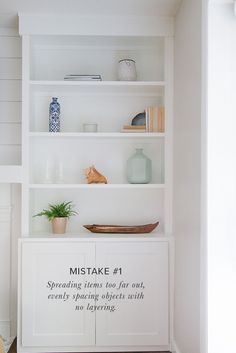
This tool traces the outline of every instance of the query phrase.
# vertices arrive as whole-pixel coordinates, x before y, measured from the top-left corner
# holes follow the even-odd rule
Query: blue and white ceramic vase
[[[60,105],[57,100],[59,98],[53,97],[52,98],[52,102],[50,103],[49,110],[49,132],[60,132]]]
[[[146,184],[151,182],[152,172],[152,163],[150,159],[146,156],[143,153],[143,149],[139,148],[137,148],[135,154],[128,159],[127,164],[127,178],[129,183],[134,184]]]

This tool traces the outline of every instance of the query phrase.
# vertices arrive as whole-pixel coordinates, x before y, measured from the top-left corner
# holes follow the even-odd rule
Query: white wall
[[[209,75],[208,80],[209,84],[208,89],[209,94],[208,109],[208,235],[208,328],[209,332],[208,341],[208,353],[235,352],[235,340],[236,292],[236,230],[235,226],[236,212],[236,114],[236,91],[235,87],[236,77],[236,17],[233,10],[233,4],[213,4],[209,7],[209,58],[208,67]]]
[[[12,164],[17,165],[21,164],[21,40],[15,29],[9,28],[0,28],[0,165],[10,165]]]
[[[175,283],[174,335],[177,348],[176,351],[183,353],[200,353],[200,216],[201,194],[201,24],[201,1],[191,0],[184,0],[176,16],[175,31],[175,60],[174,64],[175,76],[174,99],[174,234],[176,238]]]
[[[0,184],[0,335],[7,339],[11,336],[16,336],[17,293],[17,242],[20,231],[20,185]]]
[[[11,263],[10,252],[11,247],[10,234],[10,217],[11,213],[10,190],[10,185],[4,184],[0,184],[0,335],[7,338],[10,334],[10,283]]]
[[[1,22],[4,16],[1,16],[0,27],[0,165],[19,165],[21,162],[21,41],[16,29],[6,27],[1,27]],[[20,185],[0,184],[0,334],[5,338],[16,335],[16,316],[17,260],[17,241],[20,231]]]

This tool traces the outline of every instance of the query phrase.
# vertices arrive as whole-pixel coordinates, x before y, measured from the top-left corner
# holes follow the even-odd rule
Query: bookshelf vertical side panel
[[[29,36],[23,36],[22,41],[22,168],[23,172],[22,179],[23,177],[22,184],[22,234],[29,234],[29,191],[28,187],[29,181],[29,140],[28,136],[29,128],[29,90],[30,68],[30,40]]]
[[[172,232],[173,204],[172,200],[173,196],[173,62],[174,42],[173,37],[165,37],[165,79],[166,83],[165,90],[165,105],[165,144],[165,182],[166,186],[165,201],[165,234],[171,234]]]

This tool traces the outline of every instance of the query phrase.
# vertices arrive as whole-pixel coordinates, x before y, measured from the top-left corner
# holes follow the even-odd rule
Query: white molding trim
[[[173,36],[174,30],[174,21],[172,17],[146,16],[107,16],[103,15],[99,16],[93,15],[67,15],[69,16],[61,15],[54,15],[19,13],[19,31],[20,35],[38,35],[36,34],[45,35],[61,35],[102,35],[110,33],[110,35],[131,36],[143,35],[150,36]]]
[[[173,339],[172,343],[171,344],[172,349],[171,350],[172,353],[181,353],[181,352],[177,345],[175,340]]]
[[[10,320],[0,320],[0,334],[4,339],[8,340],[10,337]]]

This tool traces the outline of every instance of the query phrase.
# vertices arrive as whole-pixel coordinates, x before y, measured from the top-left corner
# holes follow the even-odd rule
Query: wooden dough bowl
[[[89,225],[84,225],[85,228],[94,233],[114,233],[133,234],[138,233],[136,234],[149,233],[151,232],[158,226],[159,222],[155,222],[157,223],[134,226],[128,226],[108,225],[99,225],[95,224]]]

